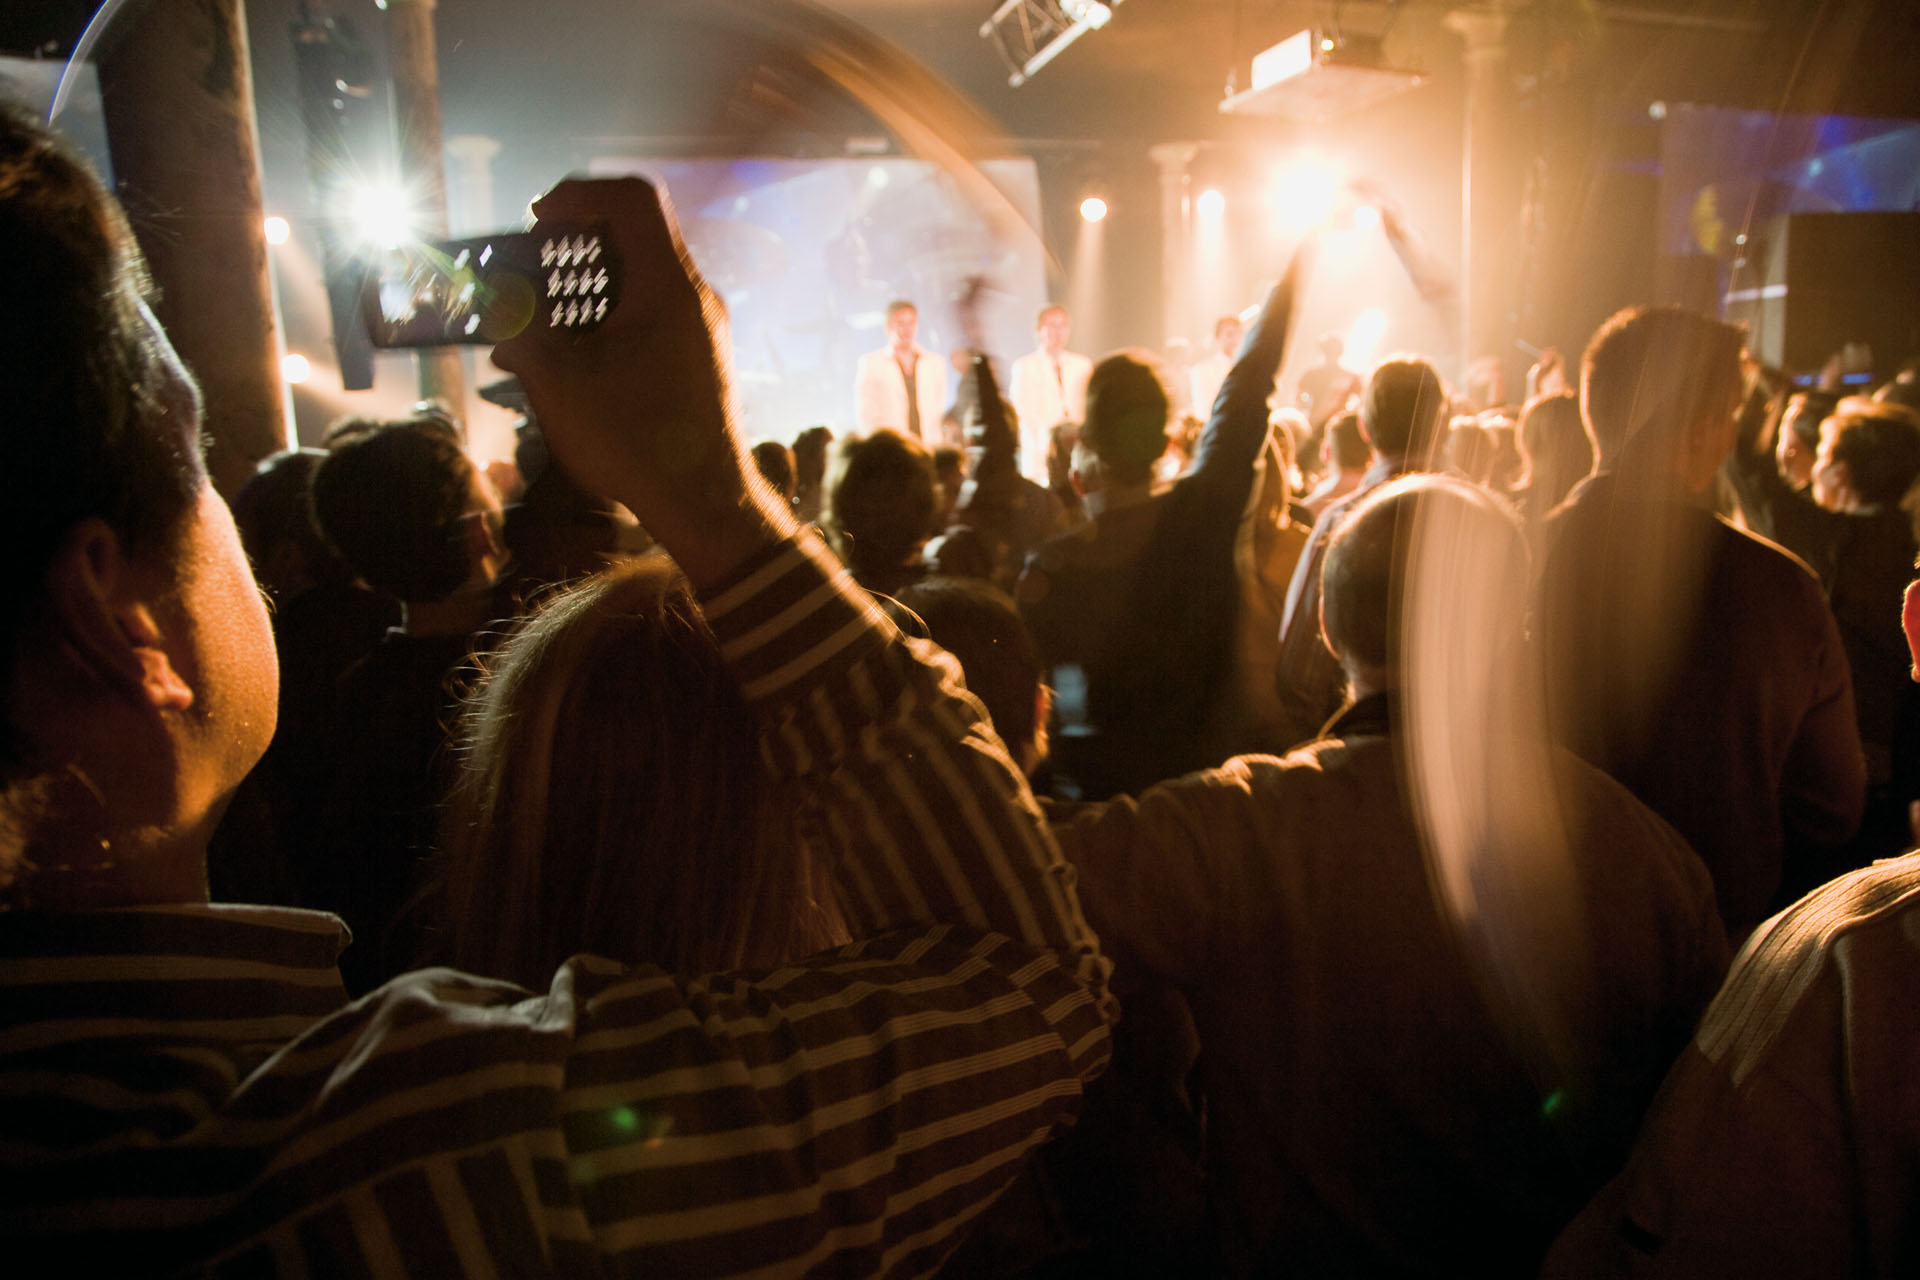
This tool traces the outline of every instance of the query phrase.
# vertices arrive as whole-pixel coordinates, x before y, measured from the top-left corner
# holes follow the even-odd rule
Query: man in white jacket
[[[860,357],[856,382],[856,428],[861,435],[887,427],[934,446],[947,442],[940,427],[948,401],[947,362],[916,344],[917,308],[911,301],[897,300],[888,305],[886,323],[889,345]]]
[[[1055,304],[1042,309],[1036,320],[1037,349],[1013,362],[1009,395],[1018,418],[1021,473],[1039,483],[1046,483],[1046,460],[1052,428],[1062,422],[1082,422],[1085,416],[1086,388],[1093,364],[1089,357],[1066,350],[1072,324],[1066,308]]]

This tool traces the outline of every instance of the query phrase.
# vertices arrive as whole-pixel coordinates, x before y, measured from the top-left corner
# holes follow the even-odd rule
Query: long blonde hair
[[[825,872],[761,758],[753,723],[683,578],[666,558],[653,555],[610,569],[555,597],[500,652],[466,714],[462,768],[442,834],[444,880],[452,958],[460,967],[542,987],[566,956],[587,952],[690,974],[775,965],[845,942],[846,932]]]

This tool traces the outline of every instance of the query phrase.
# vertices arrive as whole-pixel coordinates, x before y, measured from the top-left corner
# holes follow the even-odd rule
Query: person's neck
[[[47,912],[79,912],[148,905],[208,902],[206,845],[226,806],[223,800],[192,829],[98,827],[79,822],[47,822],[26,837],[24,845],[9,861],[24,860],[29,868],[5,899],[14,905]]]
[[[892,354],[897,361],[906,362],[913,360],[916,354],[916,346],[912,341],[902,345],[897,342],[891,346]]]
[[[466,635],[480,630],[492,621],[495,611],[491,582],[479,585],[471,585],[442,600],[427,602],[403,602],[400,630],[408,636],[426,638]]]

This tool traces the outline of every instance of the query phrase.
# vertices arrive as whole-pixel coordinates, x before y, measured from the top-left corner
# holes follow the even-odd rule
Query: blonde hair
[[[762,762],[755,727],[683,578],[666,558],[651,555],[606,571],[553,598],[501,651],[466,713],[462,767],[442,834],[443,871],[452,960],[464,968],[542,987],[565,957],[584,951],[688,974],[773,966],[846,942],[846,932],[821,860],[791,822],[794,810]]]

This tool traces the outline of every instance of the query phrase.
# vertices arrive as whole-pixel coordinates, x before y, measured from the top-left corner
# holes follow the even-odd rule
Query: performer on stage
[[[917,308],[911,301],[897,300],[888,305],[886,324],[890,345],[860,357],[855,390],[857,432],[864,434],[883,428],[894,428],[931,446],[946,443],[941,430],[942,417],[948,401],[947,361],[916,344]]]
[[[1066,308],[1056,304],[1045,307],[1036,318],[1037,349],[1013,362],[1009,395],[1018,417],[1021,473],[1040,484],[1046,482],[1046,458],[1052,428],[1062,422],[1080,423],[1085,417],[1086,386],[1093,365],[1089,357],[1066,350],[1072,324]]]

